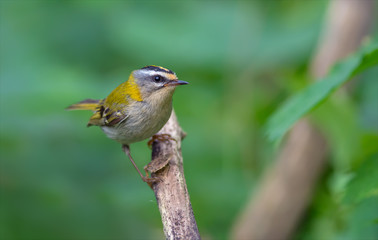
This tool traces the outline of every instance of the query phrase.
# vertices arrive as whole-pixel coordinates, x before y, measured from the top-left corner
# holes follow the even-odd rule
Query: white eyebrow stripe
[[[158,74],[159,73],[161,73],[153,70],[139,70],[144,74],[146,74],[152,76]]]

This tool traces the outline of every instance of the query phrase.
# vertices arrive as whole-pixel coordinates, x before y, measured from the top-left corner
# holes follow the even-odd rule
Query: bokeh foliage
[[[273,141],[281,139],[286,132],[302,117],[316,107],[326,100],[328,96],[338,89],[346,82],[364,70],[378,65],[378,43],[370,43],[369,46],[364,46],[352,56],[334,65],[327,76],[319,80],[302,91],[293,96],[277,111],[269,118],[266,128],[269,139]]]
[[[288,97],[304,88],[309,83],[308,64],[314,52],[321,29],[328,1],[245,1],[241,2],[145,1],[0,1],[0,108],[2,115],[0,122],[0,208],[0,236],[5,239],[164,239],[160,218],[152,191],[141,181],[117,143],[106,138],[99,128],[85,128],[90,112],[65,112],[64,107],[85,98],[103,98],[135,69],[152,64],[164,66],[176,72],[180,79],[189,81],[190,85],[178,88],[174,97],[174,106],[182,127],[189,134],[183,143],[185,173],[192,203],[201,234],[212,239],[226,239],[235,218],[259,183],[266,168],[273,162],[278,150],[266,139],[263,127],[269,117]],[[317,109],[311,116],[324,132],[330,145],[330,164],[319,185],[311,207],[298,231],[297,239],[355,239],[362,236],[370,240],[377,232],[377,213],[377,187],[374,172],[377,168],[378,115],[377,104],[377,67],[362,74],[354,83],[354,90],[348,93],[339,92]],[[140,167],[147,164],[151,154],[145,142],[132,145],[131,150]]]

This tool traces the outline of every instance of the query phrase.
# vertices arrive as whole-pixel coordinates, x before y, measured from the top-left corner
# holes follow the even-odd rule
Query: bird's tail
[[[84,100],[75,104],[73,104],[66,108],[66,110],[87,110],[96,111],[98,107],[101,100],[87,99]]]

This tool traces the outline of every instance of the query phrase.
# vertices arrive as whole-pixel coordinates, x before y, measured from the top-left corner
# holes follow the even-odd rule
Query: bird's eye
[[[162,77],[159,76],[155,76],[154,79],[155,82],[158,83],[162,81]]]

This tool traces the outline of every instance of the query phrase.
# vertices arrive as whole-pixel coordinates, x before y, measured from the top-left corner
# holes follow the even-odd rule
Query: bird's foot
[[[159,178],[154,177],[150,177],[146,166],[144,168],[146,175],[147,176],[141,176],[143,181],[147,183],[150,187],[152,190],[152,185],[160,180],[159,179]]]

